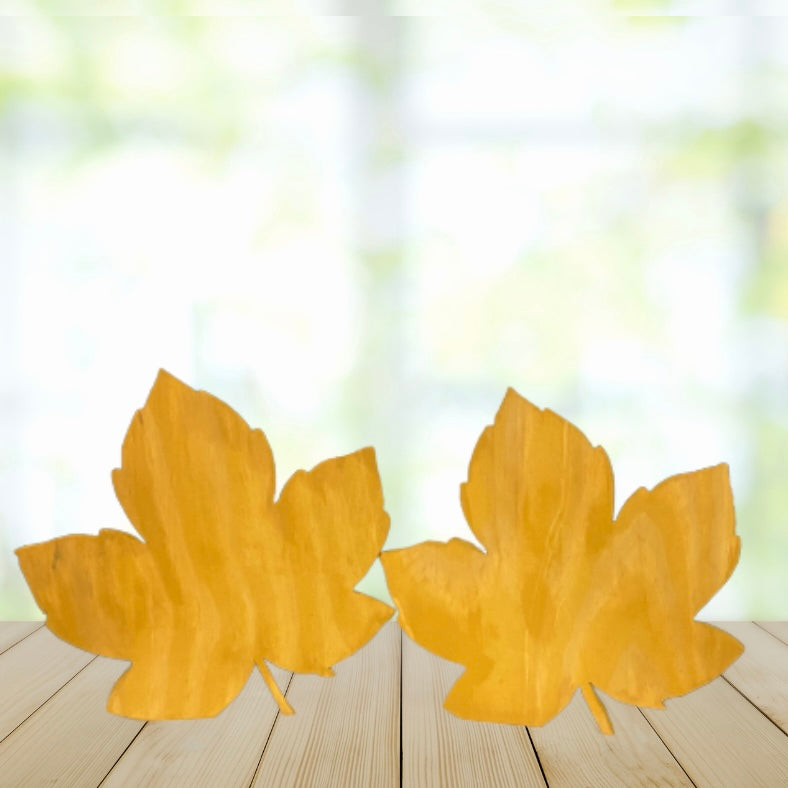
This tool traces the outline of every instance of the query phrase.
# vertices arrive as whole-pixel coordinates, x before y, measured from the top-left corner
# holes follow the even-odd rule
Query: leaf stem
[[[590,683],[587,683],[582,686],[582,693],[601,731],[606,735],[611,735],[613,731],[612,725],[605,709]]]
[[[282,714],[291,715],[294,711],[285,698],[279,689],[268,667],[263,659],[258,659],[256,664],[262,675],[271,693],[274,697]]]

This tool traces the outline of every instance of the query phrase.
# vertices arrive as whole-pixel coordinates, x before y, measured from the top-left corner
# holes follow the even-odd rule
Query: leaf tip
[[[366,446],[354,452],[361,461],[377,472],[377,460],[375,448],[372,446]]]
[[[180,382],[174,375],[162,367],[161,366],[158,370],[154,383],[154,385],[161,383],[167,384],[174,382]]]
[[[538,406],[522,395],[517,391],[513,387],[509,386],[506,391],[495,417],[496,426],[499,421],[505,421],[511,416],[518,412],[545,413],[552,413],[547,409],[543,409]]]
[[[527,402],[524,397],[511,386],[508,386],[501,403],[501,410],[506,405],[510,405],[517,403]]]
[[[157,374],[146,401],[143,410],[149,407],[158,397],[177,396],[182,396],[190,394],[196,394],[198,390],[190,386],[179,378],[163,368],[159,368]],[[140,411],[135,412],[135,419],[139,417]]]
[[[56,549],[55,540],[48,540],[50,541],[29,544],[20,546],[15,549],[14,553],[23,569],[25,564],[30,565],[38,558],[39,559],[43,556],[48,556]]]

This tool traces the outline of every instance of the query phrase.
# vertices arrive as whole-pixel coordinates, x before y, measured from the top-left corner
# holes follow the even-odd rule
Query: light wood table
[[[705,786],[741,788],[788,786],[788,623],[745,622],[718,624],[745,643],[745,654],[721,677],[684,697],[668,700],[664,710],[640,709],[603,697],[616,731],[612,737],[600,734],[578,691],[568,708],[542,728],[462,721],[442,709],[442,699],[463,668],[433,656],[405,637],[395,622],[389,622],[367,646],[338,665],[333,679],[273,671],[296,714],[281,716],[258,671],[253,672],[240,696],[217,717],[203,720],[146,723],[110,714],[104,709],[110,688],[129,663],[91,655],[62,642],[39,622],[0,623],[0,786],[220,786],[447,786]]]

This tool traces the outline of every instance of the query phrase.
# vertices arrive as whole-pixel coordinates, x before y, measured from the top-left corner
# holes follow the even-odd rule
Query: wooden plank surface
[[[60,640],[45,627],[41,627],[0,655],[0,741],[4,738],[55,693],[95,657]]]
[[[788,735],[788,646],[768,632],[751,622],[728,622],[715,624],[738,638],[745,646],[744,654],[724,673],[725,678],[765,714],[772,722],[781,727],[784,732]]]
[[[734,622],[717,624],[745,643],[745,654],[722,677],[685,696],[668,700],[664,710],[640,709],[603,698],[616,732],[612,737],[601,734],[579,693],[559,715],[541,728],[473,722],[456,718],[441,707],[446,693],[464,668],[432,655],[402,635],[396,622],[388,623],[367,646],[337,665],[334,679],[272,670],[297,714],[283,717],[256,670],[237,699],[215,718],[148,723],[107,713],[105,704],[112,684],[129,663],[94,656],[62,642],[38,622],[0,623],[0,642],[8,646],[0,655],[0,787],[47,785],[84,786],[276,786],[398,786],[463,786],[689,786],[730,788],[788,785],[788,643],[780,639],[788,626],[772,622]]]
[[[614,736],[603,736],[579,690],[565,709],[544,726],[531,728],[531,734],[549,785],[553,788],[564,786],[571,788],[582,785],[629,788],[640,786],[692,786],[691,782],[679,764],[637,707],[616,701],[599,692],[613,726]]]
[[[102,784],[102,788],[133,786],[194,786],[222,786],[226,788],[246,788],[250,785],[279,709],[256,667],[239,696],[216,717],[203,719],[148,722]],[[289,684],[292,673],[272,667],[272,673],[279,687],[284,690]]]
[[[43,626],[43,622],[29,622],[20,621],[16,622],[3,622],[0,628],[0,654],[26,637],[37,629]]]
[[[463,671],[462,666],[438,658],[415,643],[403,632],[402,675],[402,786],[545,786],[545,781],[525,727],[463,720],[444,710],[443,702],[449,689]]]
[[[255,786],[351,786],[385,788],[399,785],[400,630],[395,621],[382,627],[374,638],[351,657],[337,664],[335,676],[330,678],[299,674],[294,675],[286,696],[295,713],[288,716],[278,715],[254,782]]]
[[[721,676],[687,695],[667,700],[663,710],[643,709],[644,714],[682,766],[696,786],[763,788],[788,785],[788,737]]]
[[[117,716],[106,711],[107,696],[113,684],[128,666],[128,662],[99,657],[90,663],[0,744],[0,784],[5,788],[61,784],[78,788],[93,788],[98,785],[143,725],[141,721]]]
[[[754,623],[769,632],[784,643],[788,644],[788,622],[771,622],[759,621]]]

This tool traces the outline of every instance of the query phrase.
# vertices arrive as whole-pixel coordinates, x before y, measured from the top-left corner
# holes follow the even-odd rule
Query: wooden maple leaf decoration
[[[446,696],[445,708],[461,718],[541,726],[561,710],[579,687],[604,733],[613,733],[610,721],[592,686],[625,703],[661,708],[665,698],[683,694],[715,678],[743,652],[742,644],[721,630],[693,618],[731,574],[740,555],[727,464],[669,477],[651,490],[637,489],[613,519],[613,476],[606,451],[591,445],[579,429],[550,410],[540,410],[509,388],[492,426],[485,428],[471,457],[467,482],[461,486],[461,504],[470,527],[487,553],[458,538],[383,552],[381,558],[402,629],[420,645],[467,668]]]
[[[53,633],[74,645],[105,656],[131,660],[133,665],[119,678],[110,695],[107,709],[119,715],[150,720],[215,716],[238,694],[256,663],[283,712],[292,713],[264,660],[293,671],[332,676],[331,666],[365,644],[394,612],[387,604],[353,590],[378,555],[389,528],[373,448],[325,461],[308,472],[298,471],[286,482],[276,503],[273,455],[263,431],[251,429],[232,408],[204,391],[196,391],[161,370],[144,407],[136,413],[122,446],[122,467],[112,473],[116,495],[144,542],[119,530],[102,529],[97,536],[72,535],[16,549],[22,571]]]

